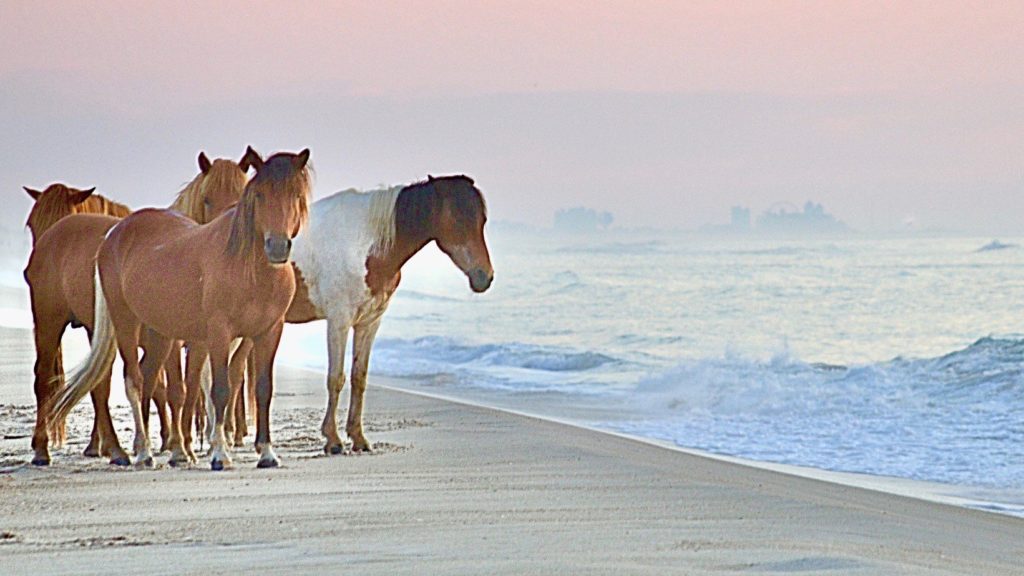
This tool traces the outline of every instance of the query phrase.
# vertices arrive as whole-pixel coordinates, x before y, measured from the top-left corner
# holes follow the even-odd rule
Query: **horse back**
[[[115,217],[98,214],[74,214],[61,219],[41,236],[33,249],[25,273],[33,303],[33,308],[38,314],[45,310],[65,315],[69,321],[91,328],[93,319],[94,273],[96,253],[106,234],[120,219]]]
[[[105,296],[112,313],[130,314],[160,332],[173,337],[196,336],[195,331],[201,328],[200,311],[195,309],[195,303],[201,300],[202,271],[199,262],[199,255],[210,248],[194,237],[202,230],[196,223],[175,211],[160,209],[144,209],[133,213],[112,228],[100,247],[97,260]],[[185,327],[171,329],[181,324]]]

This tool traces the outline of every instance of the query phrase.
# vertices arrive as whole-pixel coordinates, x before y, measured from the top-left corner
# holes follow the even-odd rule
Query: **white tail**
[[[90,353],[84,361],[74,368],[67,380],[66,386],[62,389],[49,409],[49,420],[51,428],[63,423],[71,410],[105,379],[109,379],[116,353],[116,337],[107,307],[100,280],[98,268],[95,275],[94,327]]]

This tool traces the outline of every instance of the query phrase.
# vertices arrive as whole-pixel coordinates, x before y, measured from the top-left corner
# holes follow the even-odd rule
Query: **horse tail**
[[[49,412],[49,421],[53,427],[63,423],[73,408],[88,394],[107,378],[109,378],[116,355],[116,336],[101,285],[98,268],[95,273],[94,329],[89,356],[74,368],[66,380],[66,384],[52,403]]]

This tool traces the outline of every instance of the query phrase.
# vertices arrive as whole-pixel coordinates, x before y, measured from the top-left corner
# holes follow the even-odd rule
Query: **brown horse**
[[[93,332],[95,254],[107,231],[129,212],[128,208],[107,202],[117,208],[116,217],[93,214],[71,214],[41,234],[33,249],[25,274],[29,286],[34,318],[37,357],[35,383],[38,408],[36,428],[33,437],[33,465],[49,464],[46,410],[42,408],[51,399],[62,377],[60,340],[67,326],[84,327],[91,340]],[[177,196],[171,207],[200,223],[207,222],[236,203],[244,187],[246,167],[227,160],[211,161],[201,152],[199,159],[200,172]],[[93,392],[95,415],[92,437],[85,452],[87,456],[109,455],[114,463],[127,465],[130,461],[116,438],[108,409],[109,373]],[[169,362],[167,374],[170,379],[181,380],[180,353],[177,362]],[[170,432],[170,424],[164,420],[164,409],[158,401],[162,437]]]
[[[71,408],[101,381],[103,372],[109,371],[117,348],[123,361],[126,392],[134,412],[136,464],[152,465],[152,456],[142,417],[141,388],[154,380],[175,339],[204,346],[210,353],[213,379],[212,394],[215,431],[211,440],[211,466],[215,471],[231,464],[224,432],[224,421],[229,393],[228,360],[233,339],[252,337],[258,376],[257,390],[258,406],[256,446],[260,455],[258,467],[278,466],[279,462],[270,445],[269,410],[273,386],[272,368],[286,313],[295,291],[294,271],[289,264],[292,240],[307,220],[310,191],[307,148],[298,154],[278,153],[265,161],[249,147],[245,157],[257,169],[236,207],[202,227],[172,211],[147,209],[134,213],[111,228],[96,257],[97,281],[105,297],[96,299],[95,334],[89,357],[72,376],[50,412],[54,422],[62,422]],[[167,390],[172,409],[172,453],[181,455],[181,390]],[[141,366],[138,354],[139,334],[143,325],[153,328],[155,336]]]
[[[94,193],[96,187],[86,190],[75,189],[60,183],[54,183],[41,192],[26,186],[24,189],[35,201],[26,223],[31,232],[34,246],[42,234],[65,216],[82,213],[93,214],[106,214],[122,218],[132,211],[127,207]]]
[[[35,200],[26,223],[32,235],[34,253],[39,238],[55,224],[67,216],[75,214],[106,214],[120,218],[131,212],[128,207],[94,193],[95,189],[81,190],[58,183],[53,183],[42,192],[25,186],[24,190]],[[53,387],[50,381],[54,376],[63,376],[62,353],[59,336],[49,353],[40,353],[39,315],[34,312],[36,329],[35,334],[37,357],[35,365],[35,393],[37,400],[37,423],[34,431],[32,443],[34,451],[33,464],[46,465],[50,461],[47,445],[49,440],[45,423],[41,418],[45,413],[45,403],[51,395]],[[98,418],[94,424],[87,453],[99,453]],[[66,437],[63,425],[54,431],[55,441],[61,445]],[[94,394],[92,403],[97,404],[98,398]],[[26,281],[29,272],[26,268]]]

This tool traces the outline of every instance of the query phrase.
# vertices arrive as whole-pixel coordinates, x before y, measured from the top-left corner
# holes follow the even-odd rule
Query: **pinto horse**
[[[371,451],[371,446],[362,431],[362,412],[370,351],[382,317],[400,280],[400,271],[405,262],[430,242],[434,242],[467,275],[471,289],[477,293],[486,291],[492,283],[493,271],[483,232],[487,216],[483,196],[469,177],[461,175],[433,178],[404,187],[367,193],[341,192],[315,202],[312,207],[309,227],[296,238],[293,258],[299,285],[286,319],[291,324],[326,319],[329,368],[327,384],[328,400],[322,431],[326,439],[325,453],[338,455],[343,449],[336,422],[339,395],[345,384],[344,359],[348,331],[353,330],[352,383],[346,430],[353,443],[352,451]]]
[[[104,297],[95,299],[95,333],[89,357],[77,368],[51,410],[51,419],[62,422],[72,407],[102,380],[102,373],[109,370],[117,349],[123,361],[125,385],[135,423],[136,464],[150,466],[154,463],[143,420],[141,396],[142,388],[153,381],[176,339],[204,346],[212,363],[212,413],[215,423],[211,444],[211,467],[216,471],[232,464],[224,433],[224,419],[229,395],[228,360],[233,339],[252,338],[258,375],[257,394],[258,407],[256,444],[261,468],[280,464],[270,445],[269,410],[273,386],[272,368],[286,313],[295,291],[295,275],[289,263],[292,240],[307,221],[310,186],[307,149],[298,154],[278,153],[264,161],[250,146],[244,158],[256,169],[237,206],[206,225],[198,225],[174,211],[149,209],[137,211],[110,229],[96,256],[96,282]],[[154,336],[140,366],[138,352],[141,327],[150,327]],[[172,451],[182,451],[179,426],[172,426]],[[182,409],[169,389],[173,417],[180,426]]]
[[[32,442],[34,451],[33,465],[47,465],[50,461],[48,449],[46,406],[53,396],[63,375],[60,342],[67,325],[84,328],[92,339],[95,289],[93,278],[96,252],[108,230],[131,211],[126,207],[107,201],[100,205],[114,207],[112,216],[80,213],[68,215],[39,235],[24,274],[29,286],[34,318],[36,351],[35,390],[37,398],[37,420]],[[180,191],[171,207],[200,223],[207,222],[236,203],[244,186],[247,167],[222,158],[211,162],[203,152],[199,154],[200,173]],[[95,415],[92,436],[84,454],[89,456],[109,455],[113,463],[127,465],[129,461],[115,434],[108,407],[109,371],[105,380],[93,392]],[[177,363],[169,362],[167,373],[170,380],[181,379],[180,354]],[[161,436],[167,435],[171,429],[164,417],[164,406],[157,402],[161,417]],[[43,222],[34,209],[29,221]],[[37,202],[37,208],[45,201],[42,197]]]

